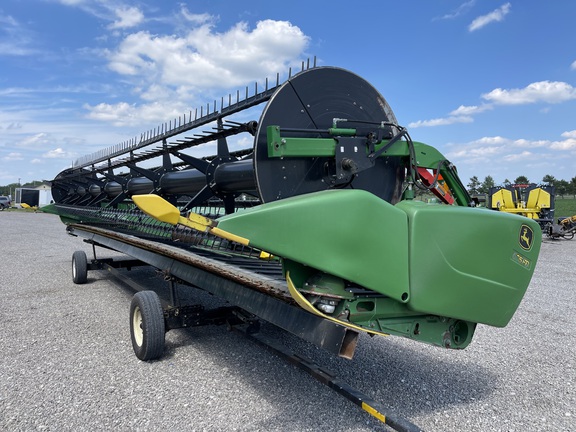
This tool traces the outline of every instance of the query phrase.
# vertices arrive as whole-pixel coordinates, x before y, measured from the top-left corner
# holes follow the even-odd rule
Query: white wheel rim
[[[142,318],[141,309],[137,306],[134,310],[132,318],[132,324],[134,340],[138,346],[142,346],[143,341]]]

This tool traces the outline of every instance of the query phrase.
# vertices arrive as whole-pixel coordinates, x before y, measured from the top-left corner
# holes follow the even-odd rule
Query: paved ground
[[[267,431],[343,431],[388,430],[359,408],[279,358],[237,334],[216,326],[169,332],[165,358],[148,364],[137,360],[130,347],[128,309],[132,293],[116,285],[107,275],[91,271],[87,285],[77,286],[71,282],[70,261],[74,249],[92,250],[78,238],[68,237],[58,218],[53,215],[0,211],[0,430],[94,431],[99,430]],[[353,361],[336,358],[268,325],[262,331],[335,372],[340,378],[429,431],[576,431],[576,287],[574,281],[576,265],[576,240],[545,242],[533,282],[511,325],[503,329],[480,326],[470,348],[461,352],[443,350],[397,338],[362,338]],[[140,281],[155,286],[161,285],[148,269],[133,272]]]

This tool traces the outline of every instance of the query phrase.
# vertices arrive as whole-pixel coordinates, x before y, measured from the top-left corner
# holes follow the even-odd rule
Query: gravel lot
[[[228,431],[356,431],[389,429],[342,397],[268,351],[241,336],[220,326],[171,331],[167,336],[166,357],[154,362],[140,362],[133,354],[129,336],[128,311],[132,291],[119,286],[105,272],[90,272],[88,284],[80,286],[72,284],[70,266],[72,252],[83,248],[91,257],[91,247],[67,234],[58,217],[49,214],[0,211],[0,431],[46,430],[51,431],[139,430]],[[362,335],[353,361],[336,358],[271,326],[263,325],[263,332],[336,373],[341,379],[428,431],[576,431],[576,337],[575,241],[545,241],[531,287],[512,321],[504,330],[480,325],[472,343],[464,352],[449,351],[397,338],[372,338]],[[164,285],[149,269],[133,270],[134,278],[153,287]],[[206,301],[214,301],[188,287],[186,292]],[[100,250],[100,256],[113,256],[114,252]]]

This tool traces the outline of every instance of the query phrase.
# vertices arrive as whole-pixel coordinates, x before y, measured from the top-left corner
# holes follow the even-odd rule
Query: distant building
[[[52,203],[53,201],[51,190],[51,186],[47,183],[43,183],[35,187],[30,187],[16,188],[15,193],[15,205],[22,208],[22,204],[26,204],[31,207],[41,207]]]

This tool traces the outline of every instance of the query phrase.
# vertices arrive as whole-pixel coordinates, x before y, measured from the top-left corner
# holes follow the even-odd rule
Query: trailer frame
[[[80,266],[80,273],[95,270],[106,270],[139,292],[143,289],[118,270],[122,268],[129,269],[141,265],[149,265],[159,270],[169,283],[170,300],[164,303],[163,314],[172,317],[167,321],[169,329],[191,326],[195,319],[201,321],[208,318],[193,318],[188,319],[175,318],[186,314],[188,305],[181,305],[174,284],[179,282],[201,289],[214,295],[236,307],[232,315],[240,318],[244,322],[254,322],[257,317],[281,328],[336,355],[349,359],[353,357],[359,334],[354,330],[306,312],[288,299],[288,290],[284,280],[245,270],[229,263],[225,263],[168,245],[97,227],[71,224],[66,229],[70,235],[82,237],[84,241],[92,245],[94,253],[97,246],[123,253],[133,258],[129,260],[95,259],[83,264],[81,258],[72,259],[73,275],[79,271],[74,266]],[[212,320],[225,321],[221,316]]]
[[[183,261],[186,256],[190,258],[193,254],[162,244],[100,228],[77,225],[68,225],[67,230],[70,235],[81,237],[92,246],[93,259],[88,260],[83,250],[74,252],[72,262],[72,275],[75,283],[86,283],[88,271],[105,271],[135,291],[130,308],[131,338],[136,355],[143,360],[151,360],[161,356],[164,349],[164,335],[168,330],[209,325],[223,325],[244,335],[250,340],[298,368],[347,399],[378,420],[398,432],[418,432],[422,429],[363,393],[353,388],[325,368],[302,356],[259,334],[261,318],[303,339],[342,357],[351,358],[359,336],[357,332],[307,312],[291,304],[232,280],[216,270],[218,266],[208,258],[199,258],[211,267],[211,271]],[[168,284],[169,299],[160,298],[155,292],[137,282],[126,273],[141,265],[155,267]],[[185,304],[178,295],[177,285],[186,285],[209,292],[232,304],[206,310],[202,304]],[[134,308],[142,306],[140,313],[144,314],[147,306],[153,305],[156,300],[161,307],[156,316],[158,321],[152,324],[152,331],[156,335],[148,336],[148,340],[135,345]],[[247,282],[274,289],[280,289],[278,281],[268,276],[255,273],[243,274]],[[132,258],[97,258],[96,246],[125,254]],[[142,358],[142,353],[152,354],[152,358]],[[242,269],[235,267],[234,272],[247,273]]]

